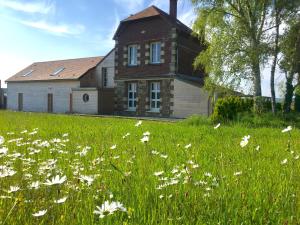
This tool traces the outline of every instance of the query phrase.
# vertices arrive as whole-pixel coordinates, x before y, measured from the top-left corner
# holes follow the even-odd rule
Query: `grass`
[[[284,128],[248,128],[240,124],[221,125],[218,129],[214,129],[211,123],[203,121],[194,126],[186,122],[173,123],[149,121],[143,121],[141,126],[135,127],[137,120],[108,118],[97,118],[0,111],[0,135],[6,139],[1,148],[6,146],[8,150],[7,154],[0,153],[0,175],[5,167],[15,171],[15,175],[0,178],[0,225],[23,224],[137,224],[300,224],[300,161],[297,157],[300,153],[300,131],[296,129],[286,133],[280,132]],[[101,206],[106,200],[110,202],[118,201],[126,208],[126,212],[117,211],[102,218],[93,213],[97,206]],[[67,176],[65,183],[49,186],[42,184],[55,175]],[[79,179],[81,175],[91,175],[94,179],[91,186]],[[242,149],[240,142],[245,135],[251,135],[248,145]],[[150,139],[147,144],[140,141],[146,131],[150,131]],[[47,213],[40,217],[35,217],[31,214],[47,208]],[[41,183],[38,189],[28,188],[34,180]],[[9,186],[19,186],[20,190],[8,194]],[[57,204],[53,201],[67,196],[65,203]],[[47,141],[51,146],[42,148],[41,141]],[[83,150],[86,145],[90,147],[85,156]],[[154,172],[164,171],[163,175],[155,176]],[[37,134],[29,134],[37,127]],[[49,160],[54,159],[58,161],[52,164]],[[131,134],[125,138],[121,138],[127,133]],[[109,149],[115,144],[116,149]],[[23,138],[16,141],[9,140]],[[191,144],[189,148],[184,147]]]

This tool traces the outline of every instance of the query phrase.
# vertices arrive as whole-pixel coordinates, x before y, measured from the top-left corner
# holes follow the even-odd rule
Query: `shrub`
[[[237,119],[238,113],[245,112],[251,112],[253,105],[253,99],[249,98],[241,99],[243,98],[232,96],[228,97],[218,99],[215,105],[213,114],[212,115],[212,120],[215,121],[225,121]]]

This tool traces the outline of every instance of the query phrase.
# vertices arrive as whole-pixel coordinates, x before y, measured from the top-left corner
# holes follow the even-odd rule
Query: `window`
[[[89,100],[89,95],[85,93],[83,96],[83,100],[84,102],[88,102]]]
[[[32,74],[34,70],[32,70],[28,71],[28,72],[23,74],[22,76],[24,77],[28,76]]]
[[[136,109],[137,102],[136,97],[137,99],[137,84],[135,83],[128,83],[128,110],[133,111],[137,110]]]
[[[150,50],[150,59],[152,64],[157,64],[161,62],[161,43],[159,42],[153,42],[155,43],[151,43]]]
[[[129,46],[128,47],[128,65],[131,66],[136,66],[137,64],[137,45],[131,45]]]
[[[60,67],[58,68],[51,74],[49,75],[53,76],[56,76],[65,69],[64,67]]]
[[[102,83],[103,87],[107,87],[108,83],[107,73],[107,69],[108,68],[104,67],[102,69]]]
[[[159,112],[160,110],[160,83],[158,82],[151,82],[150,85],[150,111]]]

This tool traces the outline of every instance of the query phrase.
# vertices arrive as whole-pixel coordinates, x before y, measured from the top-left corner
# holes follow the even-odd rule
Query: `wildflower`
[[[241,143],[240,141],[240,145],[243,149],[248,143],[250,138],[250,135],[246,136],[243,137]]]
[[[10,190],[6,191],[9,193],[18,192],[16,191],[20,190],[20,187],[16,186],[10,186]]]
[[[30,186],[31,189],[38,189],[40,185],[39,181],[35,181],[37,182],[33,182]]]
[[[129,136],[130,136],[130,133],[126,133],[122,138],[124,139]]]
[[[0,155],[3,154],[1,155],[6,155],[8,151],[8,148],[4,147],[3,147],[1,148],[0,149]],[[1,143],[1,139],[0,141]]]
[[[114,145],[109,148],[112,150],[116,149],[117,145]]]
[[[288,160],[286,159],[285,159],[281,161],[281,165],[283,165],[287,164]]]
[[[150,136],[150,132],[148,131],[146,132],[145,133],[144,131],[143,136]]]
[[[68,137],[69,135],[70,134],[66,133],[61,136],[63,137]]]
[[[139,121],[134,125],[137,127],[141,126],[142,125],[142,121],[141,120]]]
[[[299,155],[298,155],[293,158],[296,160],[298,160],[299,159]]]
[[[184,147],[186,149],[187,149],[191,148],[192,144],[191,143],[189,144]]]
[[[119,202],[113,202],[105,201],[104,204],[101,205],[101,207],[97,206],[96,205],[96,210],[94,210],[94,214],[100,215],[99,216],[99,218],[103,218],[107,215],[111,215],[115,212],[117,211],[121,211],[125,212],[127,211],[125,207],[122,206],[124,205]]]
[[[154,155],[158,155],[160,153],[157,151],[153,150],[150,152]]]
[[[242,175],[242,171],[238,171],[240,172],[236,172],[235,171],[234,176],[238,176]]]
[[[197,164],[195,164],[191,166],[193,167],[191,168],[195,169],[199,167],[199,165]]]
[[[91,176],[89,176],[81,175],[79,179],[81,180],[79,181],[86,182],[89,187],[93,182],[94,180],[95,179]]]
[[[144,136],[141,140],[142,143],[146,143],[149,142],[149,136]]]
[[[56,200],[54,200],[54,203],[59,204],[60,204],[64,203],[67,199],[69,197],[63,197],[63,198]]]
[[[58,174],[57,176],[56,176],[50,180],[49,179],[45,182],[47,183],[44,183],[45,185],[50,186],[57,184],[61,184],[65,182],[67,180],[66,176],[64,176],[60,178]]]
[[[288,127],[282,130],[282,133],[284,133],[288,132],[292,130],[292,126],[288,126]]]
[[[160,157],[166,159],[168,158],[168,155],[165,155],[161,154]]]
[[[160,195],[159,197],[161,200],[164,196],[165,195]]]
[[[0,136],[0,145],[2,145],[5,141],[4,137],[2,136]]]
[[[37,131],[33,131],[33,132],[28,133],[28,135],[33,135],[37,134]]]
[[[204,176],[211,177],[212,177],[212,174],[208,172],[207,171],[204,175]]]
[[[47,212],[47,208],[46,210],[42,210],[32,214],[34,217],[39,217],[44,216]]]
[[[160,176],[165,172],[163,171],[158,171],[160,172],[155,172],[154,175],[156,176]]]
[[[219,122],[214,128],[214,129],[218,129],[219,128],[221,124]]]
[[[259,151],[260,150],[260,146],[257,146],[256,149],[256,151]]]

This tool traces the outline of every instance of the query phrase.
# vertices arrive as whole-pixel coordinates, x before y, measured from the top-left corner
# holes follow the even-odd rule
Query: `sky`
[[[0,41],[0,78],[2,82],[2,87],[5,87],[5,80],[16,73],[34,62],[75,58],[98,56],[106,55],[114,46],[113,35],[120,21],[130,15],[138,12],[149,6],[155,5],[168,13],[169,6],[169,0],[0,0],[0,26],[1,30]],[[189,0],[179,0],[178,5],[178,17],[182,22],[191,27],[192,23],[195,18],[195,14],[193,9]],[[262,81],[264,95],[269,95],[269,82],[267,78],[269,73],[265,70],[265,75]],[[280,76],[276,80],[281,80]]]

